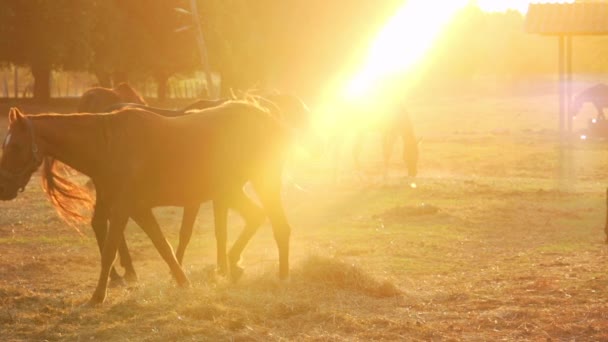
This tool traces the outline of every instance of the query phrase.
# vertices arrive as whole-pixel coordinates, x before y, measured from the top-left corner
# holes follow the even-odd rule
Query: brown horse
[[[289,238],[290,230],[281,202],[281,176],[287,145],[291,139],[290,131],[265,109],[245,102],[231,101],[220,106],[177,118],[166,118],[143,110],[129,109],[108,114],[36,115],[24,115],[16,108],[11,109],[9,116],[9,129],[3,145],[3,153],[0,162],[0,200],[15,199],[19,190],[25,187],[33,173],[41,163],[45,164],[45,183],[65,196],[55,196],[54,205],[66,215],[72,215],[73,204],[83,200],[73,183],[64,186],[54,182],[54,165],[46,157],[51,157],[90,177],[96,185],[98,201],[102,200],[110,222],[103,246],[100,277],[90,303],[101,303],[105,299],[109,274],[127,221],[130,216],[145,231],[169,266],[179,285],[187,286],[189,282],[151,211],[152,207],[172,205],[189,207],[210,199],[226,208],[235,208],[245,219],[247,225],[229,252],[230,271],[237,278],[242,271],[237,265],[242,251],[266,215],[270,218],[279,252],[279,277],[284,280],[288,275]],[[252,184],[264,209],[260,208],[243,193],[243,186],[248,180]]]
[[[227,101],[227,99],[217,100],[200,100],[180,110],[172,110],[149,107],[143,97],[135,91],[132,87],[125,83],[121,83],[112,89],[100,87],[92,88],[84,92],[78,104],[78,112],[83,113],[105,113],[120,109],[129,108],[138,108],[147,110],[165,116],[179,116],[184,115],[187,110],[194,109],[203,109],[216,106]],[[127,245],[126,240],[122,237],[118,250],[120,258],[120,264],[125,269],[124,278],[120,276],[113,266],[110,273],[111,284],[116,285],[122,285],[125,280],[129,282],[135,282],[137,277]],[[108,223],[108,216],[104,207],[104,202],[97,196],[93,210],[93,216],[91,223],[100,251],[102,250],[102,245],[106,235]],[[186,225],[193,225],[198,211],[198,205],[194,208],[185,210],[183,224]],[[227,272],[227,266],[221,269],[224,274]],[[180,253],[180,264],[182,258]]]
[[[281,121],[294,130],[294,134],[309,132],[310,124],[310,111],[304,102],[297,97],[289,94],[273,93],[264,96],[258,95],[250,95],[249,98],[274,113],[279,113]],[[227,224],[228,208],[219,203],[213,202],[216,241],[217,245],[217,256],[218,274],[223,275],[228,274],[228,263],[226,254],[227,242]],[[186,115],[187,112],[205,109],[216,106],[228,101],[228,99],[221,99],[217,100],[199,100],[180,110],[169,110],[134,104],[116,104],[109,109],[134,108],[144,109],[165,116],[177,116]],[[186,248],[190,241],[200,205],[184,207],[178,247],[175,252],[178,262],[182,265]],[[119,250],[121,257],[125,255],[125,262],[121,262],[126,271],[125,277],[135,273],[128,250]]]
[[[113,88],[106,88],[100,87],[92,88],[84,92],[80,99],[77,109],[78,112],[83,113],[104,113],[109,106],[119,103],[134,103],[143,105],[147,105],[146,100],[130,86],[126,83],[121,83]]]

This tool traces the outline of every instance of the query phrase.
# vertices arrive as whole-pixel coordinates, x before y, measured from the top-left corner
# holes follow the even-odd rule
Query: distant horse
[[[84,200],[77,191],[79,187],[65,178],[57,184],[53,161],[57,160],[90,177],[96,185],[98,201],[103,201],[110,223],[103,247],[99,280],[90,302],[94,304],[104,302],[109,274],[128,218],[132,217],[148,235],[171,270],[179,285],[186,286],[190,283],[175,257],[152,212],[152,207],[172,205],[189,207],[208,200],[227,208],[234,208],[245,218],[246,226],[229,252],[229,270],[239,276],[242,271],[237,264],[244,248],[267,214],[270,220],[279,251],[279,277],[284,280],[289,274],[289,241],[290,229],[281,202],[281,175],[287,147],[293,137],[283,124],[261,107],[243,102],[231,101],[222,105],[181,117],[168,118],[137,109],[129,109],[107,114],[25,115],[13,107],[9,114],[9,129],[3,144],[3,153],[0,162],[0,200],[12,200],[27,185],[32,174],[40,165],[44,164],[43,178],[56,207],[66,215],[73,215],[74,204]],[[243,185],[250,181],[264,209],[260,208],[243,193]]]
[[[572,116],[576,116],[580,111],[582,107],[585,103],[589,102],[593,104],[597,111],[597,120],[604,120],[606,119],[603,112],[604,108],[608,107],[608,85],[602,84],[600,83],[586,89],[574,96],[571,109]]]
[[[119,103],[134,103],[143,105],[147,105],[146,101],[131,86],[126,83],[121,83],[113,88],[106,88],[100,87],[92,88],[84,92],[80,99],[77,109],[77,112],[84,113],[100,113],[110,106]]]
[[[420,140],[416,138],[413,126],[408,111],[401,105],[387,105],[389,104],[370,109],[351,109],[348,113],[353,115],[342,117],[335,129],[342,130],[343,132],[339,132],[334,150],[334,161],[340,160],[337,155],[339,153],[343,138],[344,132],[353,132],[354,136],[352,155],[355,166],[359,171],[361,169],[360,158],[364,137],[370,133],[376,132],[380,134],[382,141],[383,173],[384,178],[387,177],[390,159],[392,155],[394,145],[399,137],[402,141],[402,158],[407,168],[408,176],[413,177],[417,176],[418,168],[419,146]],[[337,166],[334,169],[334,179],[336,178]]]

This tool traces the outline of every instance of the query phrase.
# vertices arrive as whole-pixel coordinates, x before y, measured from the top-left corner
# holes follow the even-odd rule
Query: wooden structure
[[[526,15],[525,28],[528,33],[558,37],[559,99],[559,122],[560,136],[564,139],[566,131],[572,133],[572,116],[570,112],[572,95],[572,36],[591,35],[608,35],[608,2],[578,2],[576,3],[554,3],[530,4]]]

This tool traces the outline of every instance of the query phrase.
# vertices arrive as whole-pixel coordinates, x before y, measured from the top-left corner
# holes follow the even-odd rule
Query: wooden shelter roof
[[[575,3],[553,3],[531,4],[529,6],[525,22],[525,32],[544,35],[604,35],[608,34],[608,2],[579,2]]]

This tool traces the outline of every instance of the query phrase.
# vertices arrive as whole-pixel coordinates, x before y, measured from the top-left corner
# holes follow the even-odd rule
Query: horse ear
[[[8,118],[9,122],[9,125],[12,124],[15,120],[19,120],[23,118],[23,115],[17,107],[11,107],[10,111],[9,109],[9,114]]]

